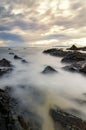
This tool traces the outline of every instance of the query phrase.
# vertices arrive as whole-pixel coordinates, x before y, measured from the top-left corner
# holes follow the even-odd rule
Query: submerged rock
[[[57,108],[55,109],[50,109],[50,114],[54,122],[55,128],[58,129],[58,128],[57,124],[60,123],[60,124],[64,130],[86,130],[86,121],[84,121],[81,119],[77,117],[72,115],[73,114],[68,114],[68,113],[63,111],[63,110]]]
[[[14,59],[17,60],[21,60],[22,63],[28,63],[26,60],[16,55],[14,55]]]
[[[10,55],[14,55],[14,53],[13,52],[9,52]]]
[[[22,63],[29,63],[24,59],[22,59]]]
[[[1,60],[0,61],[0,67],[12,67],[12,66],[11,62],[7,60],[4,58]]]
[[[57,71],[53,68],[50,66],[49,66],[45,67],[45,69],[41,72],[44,74],[48,74],[57,73]]]
[[[14,55],[14,59],[22,59],[22,58],[16,55]]]
[[[73,62],[86,61],[86,54],[84,53],[82,53],[74,51],[75,52],[70,52],[65,56],[64,57],[62,60],[62,62],[66,62],[69,63]]]

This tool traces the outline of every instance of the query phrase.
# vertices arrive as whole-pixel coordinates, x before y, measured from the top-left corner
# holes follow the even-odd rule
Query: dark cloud
[[[7,41],[11,41],[20,42],[24,42],[24,40],[20,35],[16,34],[8,33],[4,32],[0,32],[0,39]]]
[[[0,26],[0,31],[6,31],[10,30],[9,27],[4,26]]]

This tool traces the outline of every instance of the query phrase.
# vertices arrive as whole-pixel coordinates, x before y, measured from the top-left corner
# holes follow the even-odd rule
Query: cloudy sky
[[[86,45],[86,0],[0,0],[0,46],[28,46],[47,45],[68,45],[74,43],[78,45]]]

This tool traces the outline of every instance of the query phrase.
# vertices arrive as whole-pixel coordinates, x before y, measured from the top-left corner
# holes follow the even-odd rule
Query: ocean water
[[[50,107],[51,108],[55,108],[53,107],[57,106],[74,115],[86,120],[86,102],[85,104],[86,98],[86,78],[85,76],[78,73],[74,73],[68,72],[62,69],[66,64],[60,62],[62,58],[48,55],[42,53],[46,48],[47,47],[42,48],[38,47],[13,48],[9,49],[4,47],[2,48],[1,46],[0,51],[0,59],[5,58],[9,60],[14,66],[14,68],[12,72],[3,76],[0,80],[0,88],[4,88],[5,86],[9,86],[13,88],[13,90],[12,95],[18,99],[21,105],[21,111],[25,109],[35,113],[39,116],[37,118],[41,117],[40,118],[42,123],[42,130],[54,130],[54,127],[53,122],[49,114]],[[51,66],[59,72],[55,74],[44,74],[40,73],[44,70],[44,68],[49,65]],[[28,63],[26,64],[21,62],[21,60],[15,60],[12,55],[9,54],[9,52],[12,52],[26,60]]]

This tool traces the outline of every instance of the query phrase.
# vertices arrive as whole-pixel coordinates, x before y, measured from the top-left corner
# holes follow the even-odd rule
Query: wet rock
[[[42,124],[43,120],[42,122],[41,117],[36,114],[35,113],[28,110],[29,108],[28,109],[21,103],[17,101],[18,100],[11,96],[12,92],[10,95],[9,93],[13,91],[9,91],[11,90],[11,88],[7,86],[5,89],[5,90],[0,89],[0,130],[41,130],[42,128]]]
[[[75,72],[76,72],[84,74],[86,74],[86,62],[77,62],[75,63],[74,63],[70,65],[64,67],[62,68],[68,71]]]
[[[0,67],[12,67],[12,66],[11,62],[3,58],[4,59],[0,60]]]
[[[0,76],[4,76],[2,75],[10,73],[13,69],[11,68],[0,68]]]
[[[43,53],[52,55],[53,56],[58,56],[62,57],[66,55],[68,52],[69,51],[63,51],[62,49],[58,49],[54,48],[52,49],[44,50]]]
[[[69,63],[73,62],[86,61],[86,54],[84,53],[82,53],[74,51],[75,52],[70,52],[65,56],[64,57],[62,60],[62,62],[66,62]]]
[[[16,55],[14,55],[14,59],[19,60],[17,59],[22,59],[22,58]]]
[[[86,74],[86,63],[84,67],[83,65],[82,69],[81,67],[79,71]]]
[[[8,50],[11,50],[11,48],[8,48]]]
[[[22,59],[22,63],[29,63],[24,59]]]
[[[45,69],[41,72],[44,74],[48,74],[57,73],[57,71],[53,68],[50,66],[49,66],[45,67]]]
[[[10,61],[6,60],[7,59],[4,59],[0,60],[0,76],[4,76],[3,75],[8,73],[12,71],[13,70],[13,66]]]
[[[23,116],[19,115],[18,116],[18,120],[22,128],[26,130],[30,130],[28,123],[24,120]]]
[[[14,59],[19,60],[21,60],[22,63],[28,63],[26,60],[16,55],[14,55]]]
[[[72,47],[66,49],[69,50],[78,50],[78,48],[74,45],[72,45]]]
[[[14,117],[13,110],[11,109],[15,106],[13,106],[13,100],[14,102],[13,98],[9,95],[9,93],[4,90],[0,89],[0,130],[16,130],[14,129],[19,130],[21,130],[19,126],[18,125],[17,121]]]
[[[10,55],[14,55],[14,53],[13,52],[9,52]]]
[[[54,122],[55,128],[58,129],[57,124],[60,123],[63,129],[66,130],[86,130],[86,121],[84,121],[81,119],[75,116],[73,116],[73,115],[63,111],[63,110],[57,108],[55,109],[50,109],[50,114]]]
[[[77,47],[74,45],[72,45],[72,47],[66,49],[69,50],[77,50],[86,51],[86,47]]]

